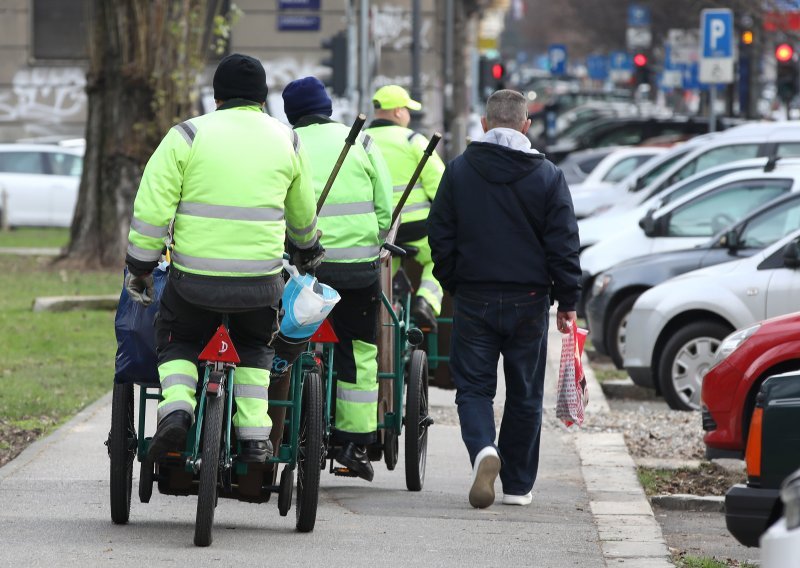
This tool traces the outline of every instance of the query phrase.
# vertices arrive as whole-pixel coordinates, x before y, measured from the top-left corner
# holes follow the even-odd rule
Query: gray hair
[[[489,128],[505,127],[520,130],[528,118],[527,101],[521,93],[513,90],[504,89],[496,91],[488,98],[486,108],[486,118]]]

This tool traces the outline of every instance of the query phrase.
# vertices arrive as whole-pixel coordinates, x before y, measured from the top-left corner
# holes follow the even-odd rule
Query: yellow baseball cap
[[[403,107],[413,110],[419,111],[422,107],[421,103],[412,99],[407,91],[403,88],[397,85],[387,85],[377,90],[373,97],[373,104],[376,109],[391,109]]]

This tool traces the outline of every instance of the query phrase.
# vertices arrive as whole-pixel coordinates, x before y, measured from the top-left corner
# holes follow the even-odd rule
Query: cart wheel
[[[111,426],[107,443],[110,460],[110,504],[112,521],[117,524],[126,524],[129,519],[131,503],[133,463],[136,457],[137,445],[137,436],[134,425],[134,391],[133,384],[115,384],[113,389]]]
[[[148,459],[144,459],[141,463],[139,485],[139,498],[142,503],[149,503],[152,495],[153,487],[153,482],[154,466],[153,462]]]
[[[294,485],[294,470],[287,466],[285,466],[281,474],[280,486],[278,500],[278,508],[280,516],[286,516],[291,507],[291,502]]]
[[[409,366],[405,412],[405,462],[406,484],[409,491],[420,491],[424,483],[426,465],[428,428],[432,422],[428,413],[428,372],[427,355],[423,350],[414,350]]]
[[[221,389],[216,397],[206,397],[205,415],[202,426],[203,430],[202,435],[203,441],[201,458],[200,473],[194,542],[196,546],[209,546],[212,541],[212,530],[215,510],[218,494],[218,475],[225,402],[225,391]]]
[[[324,427],[323,422],[324,400],[321,376],[316,371],[306,375],[303,385],[303,396],[300,427],[298,442],[296,524],[296,529],[300,532],[309,532],[314,529],[318,503],[320,477],[326,453],[324,441]]]
[[[393,429],[387,427],[384,431],[384,460],[385,464],[389,470],[394,470],[398,461],[399,447],[398,433]]]

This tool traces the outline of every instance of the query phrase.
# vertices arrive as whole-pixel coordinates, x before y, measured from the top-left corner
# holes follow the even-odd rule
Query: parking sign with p
[[[728,9],[706,9],[701,12],[701,23],[700,28],[701,36],[700,81],[704,83],[715,84],[732,82],[734,78],[734,47],[733,12]]]

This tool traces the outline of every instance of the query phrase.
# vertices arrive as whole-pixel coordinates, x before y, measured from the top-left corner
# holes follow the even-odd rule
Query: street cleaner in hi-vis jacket
[[[256,58],[233,53],[221,61],[212,80],[217,111],[177,124],[166,135],[147,163],[135,201],[126,260],[126,288],[133,299],[147,305],[153,300],[153,270],[159,261],[170,223],[174,219],[172,262],[156,322],[158,368],[163,399],[158,406],[158,426],[150,447],[150,459],[182,449],[194,417],[198,356],[220,323],[221,313],[229,313],[231,337],[241,360],[236,370],[234,427],[241,446],[240,461],[262,463],[273,453],[269,438],[272,423],[268,414],[268,385],[273,352],[269,345],[283,288],[282,261],[285,241],[299,270],[309,270],[320,263],[324,252],[319,242],[312,175],[298,134],[263,112],[267,91],[264,67]]]

